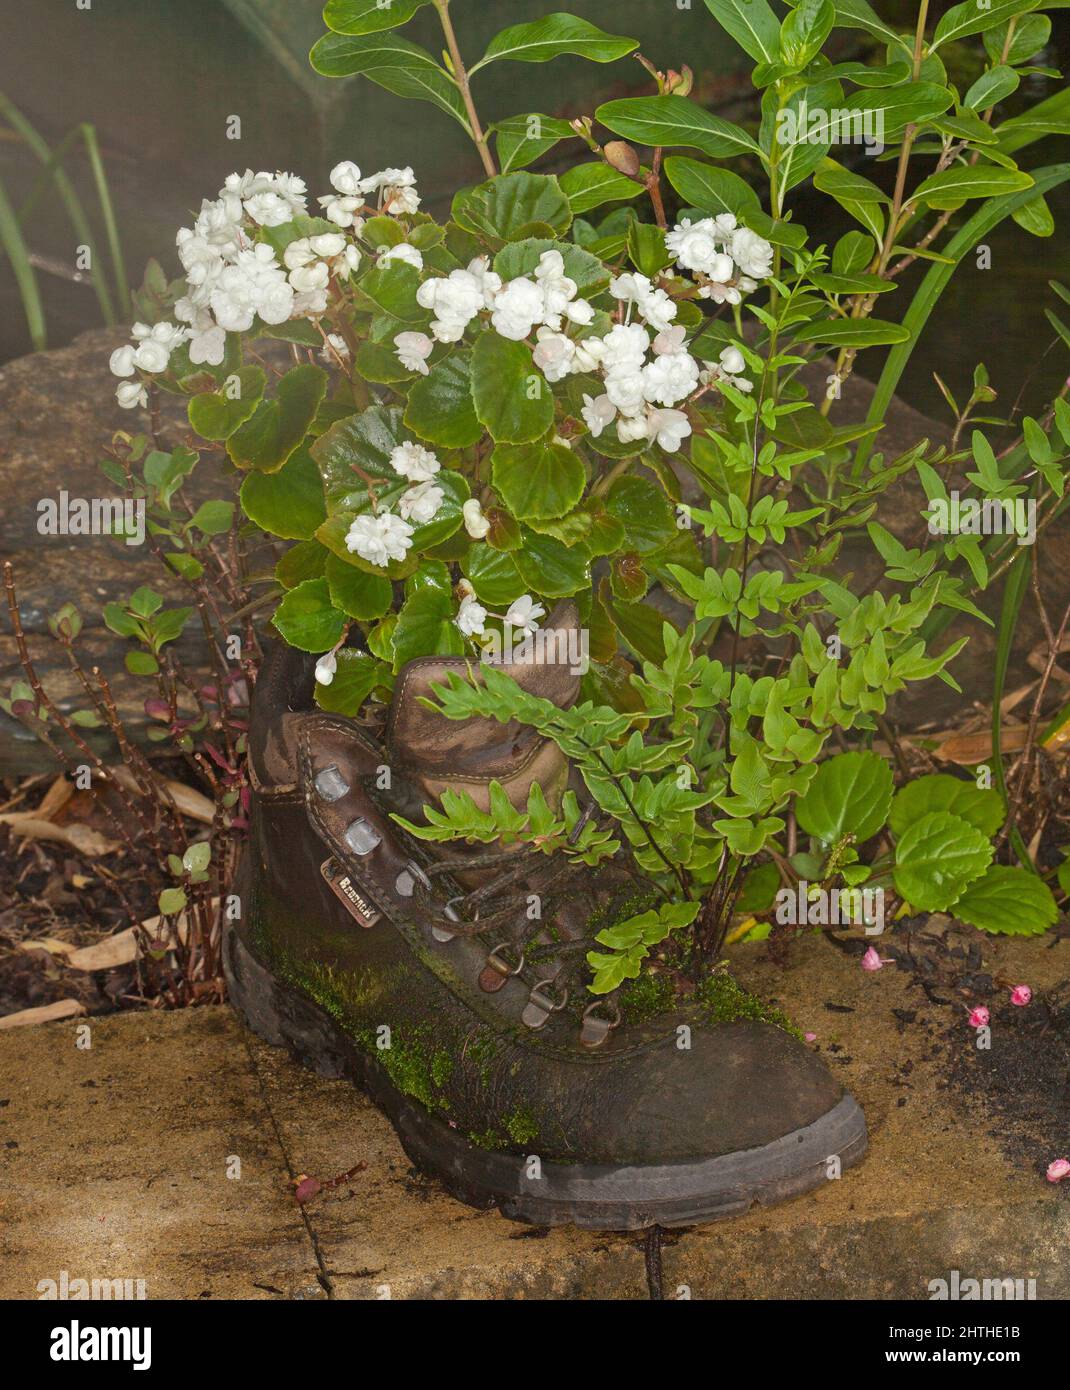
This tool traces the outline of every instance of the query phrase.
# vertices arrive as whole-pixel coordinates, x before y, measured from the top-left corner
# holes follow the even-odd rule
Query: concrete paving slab
[[[57,1023],[0,1036],[0,1297],[37,1298],[39,1281],[52,1278],[145,1278],[149,1298],[646,1299],[642,1244],[635,1236],[534,1230],[462,1207],[413,1170],[383,1115],[344,1082],[323,1080],[247,1034],[224,1007],[175,1014],[147,1013]],[[950,1078],[976,1040],[960,1003],[932,1004],[912,976],[889,967],[873,975],[816,936],[794,943],[790,968],[770,964],[761,946],[736,947],[733,960],[744,983],[788,1009],[861,1102],[871,1127],[871,1152],[863,1165],[804,1198],[727,1223],[665,1235],[663,1287],[665,1298],[928,1298],[930,1281],[948,1277],[1034,1280],[1037,1299],[1070,1297],[1070,1202],[1041,1175],[1050,1154],[1012,1155],[995,1114]],[[1065,975],[1063,942],[1050,951],[1034,943],[999,941],[985,946],[987,968],[1032,981],[1039,994]],[[292,1195],[294,1178],[305,1173],[325,1181],[364,1162],[367,1168],[299,1208]],[[88,1022],[92,1047],[75,1045]]]

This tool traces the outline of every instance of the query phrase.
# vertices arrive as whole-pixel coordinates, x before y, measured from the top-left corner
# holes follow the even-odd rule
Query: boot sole
[[[353,1044],[326,1012],[300,993],[280,985],[233,928],[228,926],[224,947],[224,964],[231,1002],[252,1032],[271,1045],[287,1047],[298,1062],[328,1078],[346,1078],[367,1094],[389,1117],[409,1158],[419,1169],[438,1179],[452,1196],[476,1209],[497,1209],[507,1218],[541,1226],[573,1225],[589,1229],[619,1231],[701,1224],[744,1214],[753,1204],[773,1205],[828,1182],[830,1162],[838,1158],[840,1172],[861,1160],[867,1148],[864,1113],[848,1093],[820,1119],[763,1146],[698,1161],[642,1166],[540,1163],[533,1177],[529,1157],[480,1149],[395,1088],[383,1067]]]

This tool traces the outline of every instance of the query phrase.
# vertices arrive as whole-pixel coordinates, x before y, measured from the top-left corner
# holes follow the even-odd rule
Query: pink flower
[[[1052,1162],[1048,1167],[1046,1171],[1047,1181],[1055,1183],[1070,1175],[1070,1160],[1063,1157]]]
[[[875,947],[871,946],[866,951],[861,958],[861,965],[864,971],[874,972],[880,970],[886,962],[879,954]]]
[[[814,1042],[817,1038],[817,1034],[814,1032],[808,1032],[804,1034],[804,1038],[806,1042]]]
[[[990,1020],[990,1014],[988,1008],[984,1006],[977,1006],[969,1013],[969,1025],[975,1028],[979,1028],[987,1026]]]
[[[1026,985],[1016,985],[1011,992],[1010,1001],[1013,1005],[1020,1006],[1026,1006],[1032,1001],[1032,990],[1030,986]]]

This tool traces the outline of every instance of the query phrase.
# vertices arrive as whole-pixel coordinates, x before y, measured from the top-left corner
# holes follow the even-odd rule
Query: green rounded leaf
[[[961,817],[945,812],[932,812],[921,817],[910,825],[896,845],[896,863],[892,875],[897,890],[913,908],[928,911],[942,911],[955,903],[967,886],[987,869],[993,857],[992,845],[986,835]]]
[[[521,549],[512,552],[512,557],[528,589],[534,593],[547,597],[563,597],[571,595],[589,587],[591,582],[589,560],[579,547],[570,548],[550,536],[538,534],[525,527]]]
[[[302,446],[292,455],[278,472],[268,474],[251,473],[243,481],[240,492],[241,505],[245,515],[263,530],[285,539],[310,539],[326,516],[323,486],[319,471],[307,448]]]
[[[472,544],[461,564],[461,571],[471,584],[479,600],[494,610],[504,609],[525,592],[526,585],[509,553],[494,549],[485,543]]]
[[[455,351],[434,366],[426,377],[421,377],[410,390],[404,418],[405,425],[423,440],[450,448],[464,448],[476,443],[482,437],[483,429],[476,413],[471,384],[471,352]]]
[[[288,592],[278,606],[272,620],[274,626],[288,644],[301,650],[313,653],[322,653],[331,649],[339,641],[346,626],[346,615],[332,604],[327,578],[318,578],[304,581]]]
[[[925,814],[940,811],[948,812],[965,820],[988,836],[994,835],[1002,825],[1005,815],[1002,799],[995,790],[979,788],[975,783],[946,774],[933,774],[918,778],[908,783],[896,794],[889,818],[890,829],[898,836],[902,836],[913,822]]]
[[[304,441],[326,392],[327,374],[322,368],[305,363],[290,369],[278,382],[275,399],[260,401],[252,415],[227,440],[227,452],[238,468],[271,473],[277,471]]]
[[[393,596],[393,585],[383,574],[371,574],[341,560],[338,556],[332,554],[327,557],[325,573],[332,605],[350,617],[362,621],[369,621],[383,617],[390,609]]]
[[[556,178],[522,170],[496,177],[457,195],[453,205],[453,217],[465,230],[504,241],[521,240],[532,233],[531,229],[537,224],[560,234],[568,230],[573,216],[569,201]]]
[[[393,635],[394,669],[396,673],[409,661],[423,656],[436,655],[459,656],[464,652],[464,639],[456,623],[456,606],[450,590],[444,591],[436,584],[427,584],[418,588],[407,597],[399,612]]]
[[[624,527],[624,543],[640,555],[653,554],[673,542],[679,533],[674,512],[663,490],[645,478],[626,475],[616,480],[606,497],[606,509]]]
[[[330,685],[315,684],[315,698],[317,705],[326,711],[354,718],[359,713],[367,697],[377,685],[388,684],[390,679],[389,667],[366,653],[343,647],[336,655],[337,669]]]
[[[1058,918],[1058,908],[1050,888],[1041,878],[1023,868],[992,864],[984,874],[974,880],[956,901],[951,909],[955,917],[987,932],[1011,935],[1037,935],[1051,927]]]
[[[228,378],[222,389],[193,396],[188,405],[188,416],[191,427],[204,439],[215,441],[225,440],[254,413],[263,395],[266,377],[262,368],[253,365],[241,367]]]
[[[498,445],[492,456],[492,484],[514,516],[520,520],[543,520],[561,517],[575,506],[582,495],[586,482],[584,464],[574,450],[563,444],[541,441],[537,443],[518,445]]]
[[[494,269],[505,282],[521,276],[530,276],[538,265],[541,257],[547,250],[556,250],[561,254],[564,265],[564,273],[576,283],[579,295],[587,297],[607,287],[611,273],[604,263],[589,252],[570,242],[562,242],[546,238],[529,238],[506,245],[494,258]]]
[[[287,550],[279,560],[275,568],[275,577],[284,588],[291,589],[307,579],[321,577],[324,572],[328,551],[318,540],[301,541]]]
[[[181,888],[174,887],[163,890],[158,896],[158,905],[161,915],[172,916],[182,911],[187,906],[187,899],[185,891]]]
[[[540,438],[553,424],[554,402],[551,388],[533,362],[530,348],[523,343],[507,339],[492,331],[486,331],[477,341],[472,354],[471,382],[476,414],[497,443],[525,443]]]
[[[892,801],[893,777],[891,766],[875,752],[858,751],[835,756],[821,763],[807,791],[796,803],[796,813],[799,825],[827,845],[835,844],[849,833],[860,843],[875,835],[885,824]]]

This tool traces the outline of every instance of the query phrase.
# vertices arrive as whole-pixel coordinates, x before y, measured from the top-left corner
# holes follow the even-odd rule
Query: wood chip
[[[0,1030],[4,1030],[50,1022],[86,1014],[86,1007],[77,999],[64,999],[49,1005],[31,1008],[0,1017]]]
[[[85,824],[80,823],[58,826],[47,820],[40,819],[36,813],[9,812],[0,815],[0,824],[8,824],[17,835],[27,838],[56,841],[90,857],[96,857],[113,853],[121,847],[118,842],[111,840]]]
[[[180,813],[196,821],[209,825],[213,823],[215,810],[214,804],[207,796],[181,782],[171,779],[159,779],[162,785],[170,795]],[[123,788],[134,793],[139,793],[138,784],[129,768],[124,764],[109,767],[108,771]]]
[[[140,923],[138,928],[132,927],[94,944],[74,951],[66,957],[65,964],[80,970],[93,971],[113,968],[133,962],[137,954],[136,930],[143,930],[150,938],[156,935],[163,919],[158,915]],[[187,938],[188,924],[187,915],[184,911],[175,921],[179,939],[184,944]],[[218,908],[219,898],[213,900],[213,908]]]

